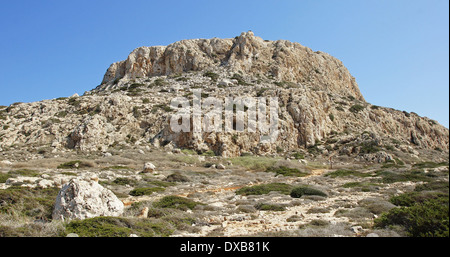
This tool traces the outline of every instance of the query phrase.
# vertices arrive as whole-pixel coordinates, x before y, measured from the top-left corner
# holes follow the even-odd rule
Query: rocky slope
[[[226,157],[243,155],[248,152],[261,155],[286,153],[302,150],[315,154],[336,155],[355,155],[368,160],[386,161],[391,157],[374,153],[387,149],[397,149],[414,154],[420,149],[449,151],[449,130],[433,120],[411,113],[373,105],[365,102],[354,79],[340,61],[331,56],[288,41],[265,41],[248,31],[233,39],[206,39],[184,40],[167,46],[143,47],[134,50],[125,61],[112,64],[107,71],[101,85],[82,96],[75,96],[31,103],[16,103],[0,109],[0,149],[5,150],[16,147],[25,147],[31,150],[48,148],[55,152],[75,150],[104,152],[119,147],[153,146],[171,148],[188,148],[203,152],[211,150],[217,155]],[[169,119],[176,111],[169,107],[171,99],[182,96],[192,99],[192,89],[202,89],[202,97],[214,96],[222,99],[226,97],[278,97],[279,134],[274,143],[261,143],[261,132],[221,132],[194,134],[190,132],[174,133],[169,128]]]
[[[373,105],[365,101],[354,79],[340,61],[331,56],[285,40],[265,41],[248,32],[233,39],[206,39],[184,40],[167,46],[143,47],[134,50],[125,61],[111,64],[100,86],[84,94],[30,103],[18,103],[0,107],[0,236],[269,236],[408,236],[407,227],[375,224],[383,215],[405,203],[423,205],[422,201],[447,201],[431,206],[428,219],[434,232],[449,231],[438,227],[448,223],[449,130],[433,120],[416,114]],[[263,132],[173,132],[168,122],[180,110],[170,104],[175,97],[185,97],[191,105],[195,102],[194,90],[201,90],[201,98],[215,97],[217,102],[227,97],[277,97],[278,135],[274,142],[262,141]]]

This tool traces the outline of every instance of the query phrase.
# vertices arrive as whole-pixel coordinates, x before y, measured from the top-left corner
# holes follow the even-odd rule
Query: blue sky
[[[366,100],[370,103],[416,113],[436,120],[449,128],[449,0],[347,0],[237,1],[144,1],[132,0],[126,1],[107,0],[49,1],[2,1],[0,20],[1,37],[0,44],[0,105],[8,105],[14,102],[30,102],[82,93],[97,86],[111,63],[125,59],[132,50],[140,46],[166,45],[182,39],[201,38],[231,38],[251,29],[256,35],[269,40],[286,39],[330,54],[341,60],[355,78]]]

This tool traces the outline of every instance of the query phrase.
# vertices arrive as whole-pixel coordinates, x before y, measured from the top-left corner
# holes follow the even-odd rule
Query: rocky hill
[[[112,64],[98,87],[84,94],[30,103],[18,103],[0,107],[0,236],[232,236],[448,236],[448,214],[449,130],[431,119],[412,113],[374,105],[365,101],[354,79],[340,61],[330,55],[284,40],[266,41],[248,31],[233,39],[204,39],[184,40],[167,46],[143,47],[134,50],[126,60]],[[189,106],[194,106],[203,100],[204,120],[210,113],[223,115],[223,108],[233,110],[231,119],[219,121],[219,125],[238,124],[238,116],[252,117],[252,104],[241,107],[227,103],[226,98],[262,99],[275,97],[278,108],[269,107],[269,117],[278,117],[278,133],[272,142],[264,139],[267,134],[259,129],[250,131],[255,121],[244,119],[245,130],[241,133],[235,129],[210,132],[175,132],[170,125],[171,118],[177,116],[181,110],[193,110],[189,107],[170,104],[174,98],[184,99]],[[226,102],[219,112],[206,102],[221,102]],[[188,124],[194,129],[195,123],[191,118]],[[258,111],[257,118],[265,116]]]
[[[412,153],[417,149],[449,151],[449,130],[433,120],[411,113],[373,105],[365,101],[353,77],[340,61],[326,53],[316,52],[299,44],[283,40],[273,41],[264,40],[247,31],[234,39],[205,39],[183,40],[167,46],[141,47],[134,50],[126,60],[112,64],[105,74],[101,85],[81,96],[75,96],[31,103],[16,103],[0,109],[0,148],[6,150],[12,147],[24,147],[31,150],[48,147],[56,151],[64,151],[72,149],[91,152],[105,152],[114,147],[148,146],[191,149],[201,152],[213,151],[217,155],[228,157],[251,153],[260,155],[285,153],[301,150],[316,154],[335,155],[353,155],[368,159],[380,159],[372,155],[384,149],[396,149]],[[279,135],[276,141],[269,144],[260,142],[261,133],[238,132],[190,133],[173,133],[167,123],[176,110],[169,108],[171,99],[182,96],[192,99],[192,89],[201,89],[203,97],[213,96],[218,98],[243,96],[258,97],[278,96]]]

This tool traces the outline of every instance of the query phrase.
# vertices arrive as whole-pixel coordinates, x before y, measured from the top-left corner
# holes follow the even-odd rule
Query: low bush
[[[449,237],[449,200],[448,195],[433,199],[429,199],[423,202],[414,204],[409,207],[403,207],[391,209],[389,212],[381,214],[382,216],[374,220],[374,227],[384,228],[390,226],[398,225],[405,228],[408,236],[415,237]]]
[[[131,179],[127,178],[117,178],[111,183],[118,185],[134,185],[136,184],[136,180]]]
[[[136,188],[130,191],[129,194],[132,196],[137,196],[150,195],[154,193],[155,192],[160,192],[165,190],[164,188],[160,187],[145,187],[143,188]]]
[[[308,173],[300,171],[300,170],[293,168],[289,168],[284,166],[280,166],[278,167],[270,167],[266,169],[266,172],[274,172],[278,175],[289,176],[303,177],[308,175]]]
[[[449,163],[447,162],[436,163],[434,162],[420,162],[422,163],[417,163],[413,165],[413,167],[421,169],[424,168],[434,168],[444,166],[449,166]]]
[[[284,211],[286,210],[285,207],[279,205],[263,203],[259,203],[255,205],[255,207],[257,210],[266,211]]]
[[[209,72],[205,72],[203,75],[204,77],[208,77],[211,78],[212,81],[216,82],[218,80],[219,76],[220,75],[213,72],[207,71]]]
[[[372,176],[372,175],[368,173],[364,173],[357,171],[340,169],[326,174],[325,176],[334,178],[339,177],[353,176],[360,177],[368,177]]]
[[[327,194],[324,192],[320,190],[313,188],[309,186],[300,186],[293,189],[292,190],[290,194],[291,197],[295,198],[299,198],[303,196],[304,195],[315,195],[325,197],[327,197]]]
[[[82,237],[129,237],[130,234],[135,234],[141,237],[168,236],[172,234],[174,230],[168,222],[156,221],[149,219],[126,218],[120,217],[97,217],[81,220],[74,220],[66,225],[66,234],[71,233],[75,233]]]
[[[349,108],[349,112],[350,111],[354,113],[357,113],[363,110],[365,107],[361,105],[357,104],[354,105]]]
[[[59,192],[59,188],[29,188],[17,186],[13,186],[0,191],[0,213],[4,213],[16,217],[31,217],[35,219],[47,220],[51,219],[51,216],[55,200]]]
[[[397,172],[391,171],[385,171],[381,170],[376,172],[376,176],[382,177],[381,178],[382,183],[386,183],[388,184],[398,182],[403,182],[408,181],[417,182],[421,181],[425,182],[429,182],[431,179],[430,175],[422,171],[401,171]]]
[[[56,168],[61,169],[76,169],[81,168],[92,167],[93,165],[89,163],[83,162],[79,160],[74,160],[76,161],[72,161],[61,164]]]
[[[36,177],[40,175],[41,174],[37,171],[25,169],[19,169],[21,170],[17,170],[9,171],[8,174],[9,175],[13,177],[21,176],[26,177]]]
[[[156,208],[171,208],[183,210],[192,209],[196,206],[199,205],[204,205],[201,203],[199,203],[189,199],[177,196],[166,196],[161,199],[157,202],[156,202],[152,205]]]
[[[267,194],[273,191],[275,191],[279,192],[283,194],[288,194],[292,191],[292,186],[284,183],[271,183],[269,184],[257,185],[249,187],[245,187],[241,188],[236,191],[236,194],[243,195],[260,195]]]
[[[189,182],[190,180],[190,179],[183,175],[179,172],[174,172],[174,173],[167,176],[164,180],[164,181],[169,182]]]
[[[391,197],[390,202],[397,206],[411,207],[412,206],[419,203],[423,203],[432,199],[438,199],[445,196],[445,194],[440,192],[420,191],[422,192],[410,192]]]
[[[267,157],[261,156],[241,156],[239,157],[234,157],[229,159],[233,164],[234,165],[240,166],[249,169],[254,170],[258,170],[260,171],[265,170],[269,167],[274,165],[278,160],[274,158]]]

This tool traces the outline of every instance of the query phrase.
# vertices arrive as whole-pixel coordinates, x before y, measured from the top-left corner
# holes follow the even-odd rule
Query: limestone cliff
[[[314,52],[310,48],[284,40],[270,41],[264,40],[259,37],[254,36],[253,32],[245,32],[233,39],[202,39],[184,40],[165,46],[141,47],[134,50],[125,61],[118,62],[111,65],[104,76],[103,84],[119,79],[134,79],[138,77],[148,77],[175,74],[191,71],[211,70],[220,67],[236,72],[240,72],[257,77],[270,77],[280,81],[285,81],[301,83],[307,85],[313,85],[315,89],[336,93],[344,96],[348,95],[360,100],[364,99],[354,78],[339,60],[323,52]]]
[[[205,39],[183,40],[167,46],[141,47],[133,51],[126,60],[112,64],[107,71],[101,85],[84,95],[30,103],[19,103],[0,108],[0,151],[14,147],[22,147],[29,151],[50,148],[55,152],[74,149],[86,152],[98,151],[107,152],[110,148],[143,147],[188,148],[203,152],[211,150],[217,155],[236,156],[246,153],[263,154],[279,154],[301,151],[307,154],[338,155],[350,155],[369,160],[375,156],[386,156],[384,152],[402,151],[418,156],[417,150],[449,152],[449,130],[433,120],[416,114],[373,105],[365,101],[353,77],[340,61],[329,55],[285,40],[265,41],[248,31],[233,39]],[[188,132],[173,133],[169,127],[168,122],[175,111],[169,107],[171,99],[184,96],[192,101],[192,89],[201,89],[204,97],[271,96],[278,97],[279,133],[276,142],[268,144],[260,141],[261,133],[239,132],[220,132],[195,134]]]

